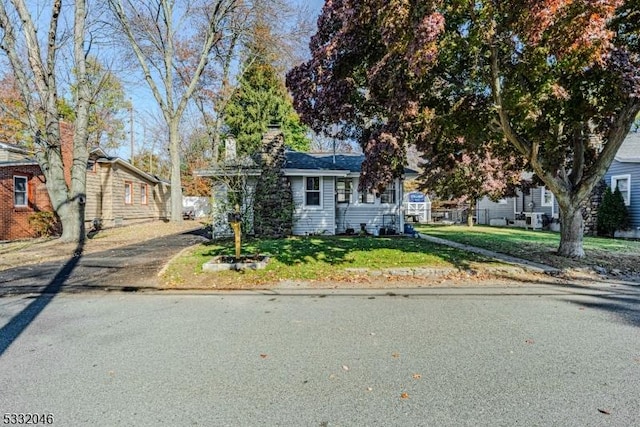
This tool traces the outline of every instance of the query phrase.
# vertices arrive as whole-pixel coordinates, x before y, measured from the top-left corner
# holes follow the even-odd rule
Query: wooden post
[[[235,254],[236,262],[240,262],[241,250],[241,223],[239,222],[235,222],[231,224],[231,225],[234,231],[235,243]]]
[[[240,262],[241,252],[241,228],[240,209],[238,203],[235,206],[235,213],[233,216],[233,220],[231,221],[231,225],[234,232],[235,248],[235,258],[236,262]]]

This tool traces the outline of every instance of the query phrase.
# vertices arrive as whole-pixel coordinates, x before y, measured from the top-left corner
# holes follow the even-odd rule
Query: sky
[[[133,106],[134,126],[134,151],[138,151],[144,146],[156,146],[158,149],[158,143],[152,141],[149,125],[154,119],[153,117],[159,117],[157,104],[151,93],[147,83],[142,80],[137,81],[133,80],[127,83],[127,95],[131,100]],[[313,24],[321,12],[325,0],[292,0],[294,4],[308,9],[310,14],[315,17]],[[127,136],[126,140],[122,147],[113,153],[108,153],[128,160],[131,156],[130,121],[127,120],[126,126]]]

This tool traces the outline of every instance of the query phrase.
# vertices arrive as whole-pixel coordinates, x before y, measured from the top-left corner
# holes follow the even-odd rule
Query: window
[[[96,171],[96,162],[93,160],[88,160],[87,165],[87,169],[86,167],[87,172],[95,173]]]
[[[396,194],[395,183],[390,183],[392,184],[388,184],[385,190],[381,195],[381,203],[386,204],[394,204],[396,201]]]
[[[143,205],[147,205],[148,203],[148,185],[145,183],[144,183],[140,185],[140,192],[141,204]]]
[[[630,192],[631,186],[630,179],[630,175],[621,175],[617,176],[611,176],[611,187],[612,191],[615,191],[616,186],[621,193],[624,200],[625,205],[628,206],[630,205]]]
[[[125,204],[132,204],[133,202],[133,183],[128,181],[125,181]]]
[[[352,179],[348,178],[339,178],[336,182],[337,203],[351,203],[352,187]]]
[[[28,181],[27,177],[23,176],[14,176],[14,206],[19,207],[27,207],[28,203],[27,191]]]
[[[553,193],[549,191],[543,186],[542,188],[541,186],[541,206],[553,206],[554,198],[554,197]]]
[[[375,196],[373,193],[369,192],[360,192],[359,197],[359,202],[365,204],[373,204],[375,201]]]
[[[305,180],[305,206],[321,206],[320,177],[307,177]]]

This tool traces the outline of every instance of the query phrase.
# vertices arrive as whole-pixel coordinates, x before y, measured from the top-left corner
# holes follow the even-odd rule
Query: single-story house
[[[364,159],[363,154],[337,153],[308,153],[286,150],[282,147],[275,157],[282,158],[280,170],[292,193],[294,207],[292,235],[309,235],[313,234],[334,235],[344,233],[350,234],[364,232],[371,234],[400,234],[404,232],[403,181],[404,177],[395,179],[380,195],[358,190],[362,163]],[[230,229],[227,222],[225,212],[217,212],[216,204],[228,210],[233,208],[224,204],[227,192],[224,181],[233,175],[242,176],[245,181],[245,200],[241,209],[246,221],[252,222],[253,214],[247,207],[256,201],[251,199],[255,194],[256,182],[261,179],[261,171],[256,162],[251,159],[236,159],[233,153],[227,152],[225,163],[209,170],[197,171],[196,175],[213,177],[214,216],[213,221],[214,234],[228,234]],[[263,138],[263,146],[269,146],[270,142],[281,136],[281,131],[272,128]],[[415,171],[406,169],[405,175],[416,175]],[[251,232],[253,226],[245,224],[245,229]]]
[[[630,230],[617,232],[615,236],[640,238],[640,132],[632,132],[627,137],[623,143],[610,167],[604,177],[606,183],[613,191],[617,186],[621,193],[629,212],[631,225]]]
[[[290,181],[296,208],[293,234],[300,235],[317,233],[326,234],[337,234],[365,230],[370,234],[387,233],[402,233],[404,229],[403,194],[403,178],[397,178],[380,194],[358,191],[363,154],[347,154],[307,153],[287,151],[284,173]],[[407,170],[405,174],[415,174],[415,171]]]
[[[87,194],[85,210],[85,221],[90,227],[95,219],[105,227],[111,227],[153,220],[163,220],[169,218],[170,206],[170,184],[166,181],[143,171],[120,158],[108,156],[102,149],[96,148],[90,152],[87,168]]]
[[[103,227],[108,227],[169,217],[170,188],[168,183],[135,167],[129,163],[117,157],[110,157],[100,148],[91,150],[87,167],[85,222],[88,230],[92,227],[95,220],[100,221]],[[34,231],[29,223],[29,217],[38,211],[53,211],[46,188],[45,178],[38,164],[27,149],[16,145],[0,143],[0,241],[34,237]],[[71,151],[62,149],[66,164],[70,164]],[[67,138],[63,138],[63,144],[71,141]],[[62,132],[63,136],[70,133]]]

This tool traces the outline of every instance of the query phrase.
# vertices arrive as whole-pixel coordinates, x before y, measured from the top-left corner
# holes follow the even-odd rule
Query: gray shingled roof
[[[342,170],[356,173],[360,173],[362,169],[362,164],[366,157],[362,154],[337,153],[334,160],[334,155],[330,153],[306,153],[294,151],[287,151],[285,167],[287,169],[316,170]],[[405,168],[405,173],[417,173],[414,170]]]
[[[323,153],[307,153],[292,151],[287,151],[285,167],[287,169],[322,170],[346,170],[352,172],[360,172],[362,163],[364,160],[364,155],[358,154],[335,154],[335,164],[333,154]]]
[[[640,162],[640,132],[633,132],[628,135],[618,151],[616,155],[616,160],[624,162]]]

